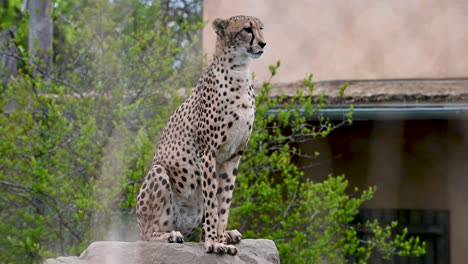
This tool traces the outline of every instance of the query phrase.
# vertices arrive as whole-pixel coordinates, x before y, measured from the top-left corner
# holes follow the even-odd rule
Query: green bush
[[[257,110],[254,128],[248,147],[242,161],[230,215],[230,227],[240,229],[245,237],[258,238],[268,238],[274,240],[278,248],[282,263],[345,263],[351,260],[358,263],[366,263],[373,251],[378,249],[386,259],[392,254],[418,256],[425,253],[425,244],[417,238],[406,238],[406,231],[400,235],[392,236],[391,230],[397,223],[382,228],[377,222],[367,222],[364,227],[370,230],[373,236],[367,240],[362,240],[358,234],[358,226],[351,225],[361,205],[372,198],[375,191],[374,187],[361,191],[357,190],[349,191],[349,185],[344,176],[331,176],[323,182],[314,182],[304,177],[304,173],[292,161],[292,157],[300,151],[292,146],[296,143],[308,139],[327,136],[334,128],[352,123],[352,107],[341,123],[334,124],[323,118],[318,117],[320,125],[313,127],[307,124],[308,118],[317,117],[318,110],[324,107],[324,98],[311,96],[313,90],[312,75],[303,81],[310,93],[306,96],[300,91],[286,101],[284,97],[273,98],[269,96],[273,88],[270,81],[264,82],[257,97]],[[279,62],[274,66],[269,67],[273,77],[279,66]],[[283,134],[286,127],[292,132]],[[343,95],[346,85],[339,92]]]
[[[30,60],[31,47],[27,47],[27,14],[19,16],[10,13],[20,11],[19,7],[1,11],[10,15],[0,17],[0,31],[16,23],[17,29],[13,40],[17,53],[4,46],[0,47],[0,55],[9,56],[18,60],[18,72],[0,91],[0,230],[2,234],[0,241],[0,263],[40,263],[44,258],[61,255],[78,255],[94,240],[110,239],[113,231],[125,230],[130,225],[135,226],[134,205],[139,184],[151,161],[154,148],[154,139],[180,100],[176,87],[191,87],[199,76],[202,64],[200,34],[202,26],[201,9],[186,9],[195,13],[179,14],[181,5],[171,10],[164,9],[159,1],[105,1],[56,1],[52,15],[54,20],[54,65],[51,74],[40,70],[41,60]],[[10,1],[15,3],[20,6],[23,1]],[[8,20],[19,19],[20,24]],[[190,1],[199,6],[201,1]]]

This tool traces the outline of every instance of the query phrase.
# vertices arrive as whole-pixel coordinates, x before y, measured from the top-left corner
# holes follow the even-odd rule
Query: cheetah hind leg
[[[184,243],[184,236],[174,228],[175,216],[176,218],[173,202],[173,195],[170,186],[169,178],[163,167],[156,165],[149,172],[146,176],[139,194],[137,198],[137,215],[140,229],[144,240],[149,241],[162,241],[170,243]]]
[[[234,229],[235,230],[231,230],[225,231],[225,234],[226,244],[237,244],[242,240],[242,236],[240,232],[239,231]]]
[[[169,243],[182,243],[184,242],[184,238],[182,234],[178,231],[172,231],[170,232],[155,232],[151,234],[150,241],[166,241]]]

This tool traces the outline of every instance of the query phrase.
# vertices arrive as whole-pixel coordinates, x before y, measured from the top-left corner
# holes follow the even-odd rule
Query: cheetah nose
[[[266,45],[266,43],[262,41],[258,42],[258,45],[262,48],[264,48]]]

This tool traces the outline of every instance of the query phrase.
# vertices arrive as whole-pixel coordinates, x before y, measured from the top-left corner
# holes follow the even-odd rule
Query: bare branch
[[[63,85],[70,88],[76,93],[78,93],[80,100],[83,96],[80,90],[75,86],[64,80],[55,77],[43,70],[39,67],[33,63],[31,63],[25,58],[16,54],[8,52],[4,52],[0,51],[0,55],[3,55],[10,56],[26,63],[30,65],[33,69],[37,71],[43,76],[49,79],[62,84]]]
[[[18,190],[26,192],[31,192],[32,190],[32,188],[18,183],[3,181],[5,180],[0,180],[0,188],[1,188],[8,191],[14,190]]]

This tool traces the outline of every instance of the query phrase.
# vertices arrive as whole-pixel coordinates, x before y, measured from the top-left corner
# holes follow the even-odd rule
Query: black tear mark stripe
[[[250,21],[251,30],[252,28],[251,33],[252,37],[250,42],[250,46],[252,47],[254,39],[255,39],[254,28],[252,24],[252,22],[250,19],[249,23]]]

